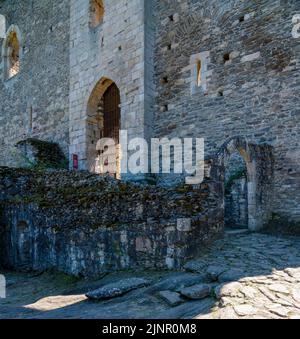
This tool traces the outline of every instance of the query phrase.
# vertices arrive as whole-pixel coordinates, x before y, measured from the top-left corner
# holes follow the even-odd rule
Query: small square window
[[[224,58],[224,63],[228,62],[229,60],[230,62],[230,53],[226,53],[225,55],[224,53],[223,60]]]

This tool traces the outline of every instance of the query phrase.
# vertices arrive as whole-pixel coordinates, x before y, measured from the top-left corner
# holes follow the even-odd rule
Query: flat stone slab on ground
[[[189,299],[196,300],[204,299],[205,298],[209,296],[210,296],[211,290],[211,286],[206,284],[199,284],[201,285],[196,285],[189,287],[185,288],[181,290],[181,294]]]
[[[161,291],[160,293],[159,291],[159,296],[169,305],[172,307],[178,306],[184,302],[183,298],[181,297],[179,293],[171,291]]]
[[[169,290],[179,292],[183,288],[202,283],[205,279],[205,275],[193,274],[191,273],[181,272],[179,273],[173,273],[164,278],[152,286],[148,289],[148,292],[162,291]]]
[[[205,265],[204,263],[200,261],[194,260],[195,261],[190,261],[184,265],[184,268],[186,271],[198,273],[204,273],[205,269]]]
[[[141,278],[128,278],[130,279],[126,279],[106,285],[96,290],[89,292],[86,294],[87,298],[91,299],[92,300],[100,300],[113,298],[124,295],[125,294],[133,290],[144,287],[145,287],[151,284],[148,280]]]
[[[187,319],[198,318],[200,315],[209,313],[213,306],[214,306],[215,302],[213,298],[205,298],[207,299],[199,300],[194,300],[183,304],[156,314],[153,318],[152,316],[151,319]]]
[[[234,306],[234,310],[237,314],[237,315],[242,317],[245,316],[250,316],[254,315],[257,311],[252,305],[243,304],[245,305],[238,305]]]
[[[216,287],[214,291],[217,299],[220,299],[224,297],[239,297],[243,286],[238,282],[234,282],[230,283],[225,283]]]
[[[224,282],[228,282],[237,281],[246,276],[247,276],[242,270],[236,269],[230,269],[222,273],[218,278],[219,282],[223,283]]]
[[[288,268],[285,270],[285,274],[286,273],[290,276],[294,278],[300,282],[300,268]]]
[[[218,266],[209,266],[207,270],[207,274],[209,279],[214,282],[217,281],[218,281],[219,276],[225,272],[226,270],[227,269],[223,266],[224,267]]]

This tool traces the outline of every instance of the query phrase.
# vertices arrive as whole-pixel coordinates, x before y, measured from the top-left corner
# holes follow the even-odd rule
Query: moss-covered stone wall
[[[0,201],[2,205],[1,238],[1,261],[4,266],[18,269],[35,270],[58,269],[69,274],[88,276],[96,276],[103,273],[122,269],[143,268],[179,268],[186,260],[194,257],[223,230],[223,195],[221,183],[207,178],[199,187],[179,186],[171,189],[120,182],[108,177],[102,177],[85,172],[72,172],[64,170],[39,171],[35,170],[0,168]]]

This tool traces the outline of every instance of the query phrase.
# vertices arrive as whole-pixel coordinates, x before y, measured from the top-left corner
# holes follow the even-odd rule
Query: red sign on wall
[[[79,167],[78,156],[77,154],[73,154],[73,168],[74,170],[78,170]]]

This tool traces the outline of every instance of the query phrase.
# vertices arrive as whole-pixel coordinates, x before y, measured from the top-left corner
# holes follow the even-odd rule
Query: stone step
[[[88,292],[86,295],[86,297],[92,300],[102,300],[109,299],[121,296],[133,290],[144,287],[148,286],[152,283],[150,281],[143,278],[128,278],[130,279],[126,279],[106,285],[96,290]]]

